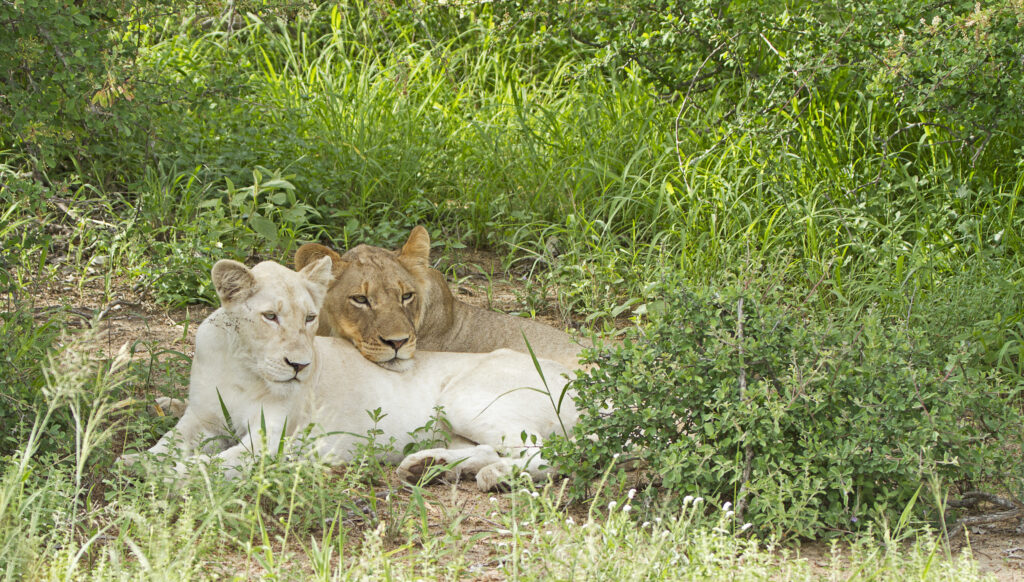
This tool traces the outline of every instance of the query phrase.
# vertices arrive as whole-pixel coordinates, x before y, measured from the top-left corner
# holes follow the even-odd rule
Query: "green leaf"
[[[278,178],[269,180],[261,184],[261,188],[265,190],[272,190],[276,189],[291,190],[295,189],[294,185],[287,180]],[[283,197],[282,202],[285,200]]]
[[[262,237],[269,242],[276,243],[278,239],[278,233],[277,228],[273,221],[258,214],[254,214],[250,219],[250,224],[253,230]]]

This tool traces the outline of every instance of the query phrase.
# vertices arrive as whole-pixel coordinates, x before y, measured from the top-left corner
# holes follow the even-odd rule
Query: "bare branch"
[[[1007,510],[1015,510],[1020,508],[1014,501],[997,495],[978,491],[970,491],[963,494],[961,499],[949,501],[947,505],[956,508],[967,508],[976,506],[979,503],[985,501]]]
[[[947,538],[951,541],[962,535],[966,527],[997,522],[1024,517],[1024,509],[1016,509],[995,513],[976,516],[970,516],[962,518],[955,523],[947,532]]]

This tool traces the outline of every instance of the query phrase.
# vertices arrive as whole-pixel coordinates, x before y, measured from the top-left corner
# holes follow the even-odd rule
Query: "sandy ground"
[[[97,314],[103,313],[99,337],[110,354],[126,343],[135,347],[136,357],[148,357],[156,353],[192,356],[196,326],[214,309],[209,306],[194,306],[168,310],[161,307],[130,281],[115,281],[104,290],[101,276],[83,286],[69,275],[63,278],[64,283],[48,284],[45,288],[29,286],[22,291],[34,297],[35,308],[41,320],[53,309],[61,306],[70,309],[69,327],[83,328]],[[525,286],[522,281],[523,273],[500,273],[500,261],[486,253],[466,252],[442,267],[459,278],[451,287],[459,300],[507,312],[518,312],[527,308],[519,299]],[[498,525],[491,518],[493,512],[506,510],[507,500],[480,493],[472,483],[434,485],[429,488],[431,499],[428,506],[432,529],[442,530],[458,519],[466,540],[477,533],[495,533]],[[982,571],[1005,581],[1024,580],[1024,529],[1015,522],[1004,522],[971,528],[969,546]],[[488,536],[467,551],[476,580],[502,580],[495,554],[496,536]],[[827,569],[831,562],[828,545],[805,541],[791,550],[817,568]],[[188,387],[179,380],[169,389],[166,379],[153,378],[148,386],[138,387],[139,396],[154,395],[158,385],[164,393],[184,397]],[[565,325],[553,309],[538,315],[538,319],[560,326]],[[968,540],[962,537],[952,545],[958,553],[968,546]],[[179,368],[187,365],[187,360],[177,356]],[[182,369],[176,378],[186,378]]]

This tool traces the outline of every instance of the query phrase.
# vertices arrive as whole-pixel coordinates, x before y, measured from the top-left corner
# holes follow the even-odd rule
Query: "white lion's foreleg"
[[[173,451],[180,454],[182,458],[192,456],[198,448],[203,446],[211,439],[216,439],[222,435],[200,419],[196,414],[186,411],[175,426],[161,437],[156,444],[146,451],[146,454],[155,455],[165,455]],[[121,455],[117,462],[130,466],[137,462],[143,453]],[[178,462],[178,473],[183,472]]]
[[[173,429],[160,438],[158,442],[147,451],[152,454],[163,454],[175,449],[180,451],[183,456],[189,456],[207,439],[216,437],[220,435],[220,431],[213,430],[209,425],[201,420],[198,415],[187,410]]]

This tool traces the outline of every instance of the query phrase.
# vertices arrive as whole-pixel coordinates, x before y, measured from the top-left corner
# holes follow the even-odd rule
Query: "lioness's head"
[[[212,270],[212,279],[233,337],[238,342],[226,347],[227,355],[249,361],[255,371],[275,393],[286,394],[310,375],[315,367],[313,341],[318,323],[318,315],[330,278],[330,260],[322,259],[310,263],[298,273],[271,261],[262,262],[251,269],[241,263],[230,260],[217,261]]]
[[[296,268],[301,268],[322,257],[331,257],[333,280],[329,286],[321,313],[323,324],[321,332],[350,340],[366,358],[388,369],[399,371],[408,369],[416,349],[417,334],[431,310],[444,309],[451,311],[451,296],[438,297],[439,289],[434,270],[429,267],[430,238],[423,226],[416,226],[401,249],[394,251],[367,245],[359,245],[342,255],[322,245],[308,244],[298,248],[295,259]]]

